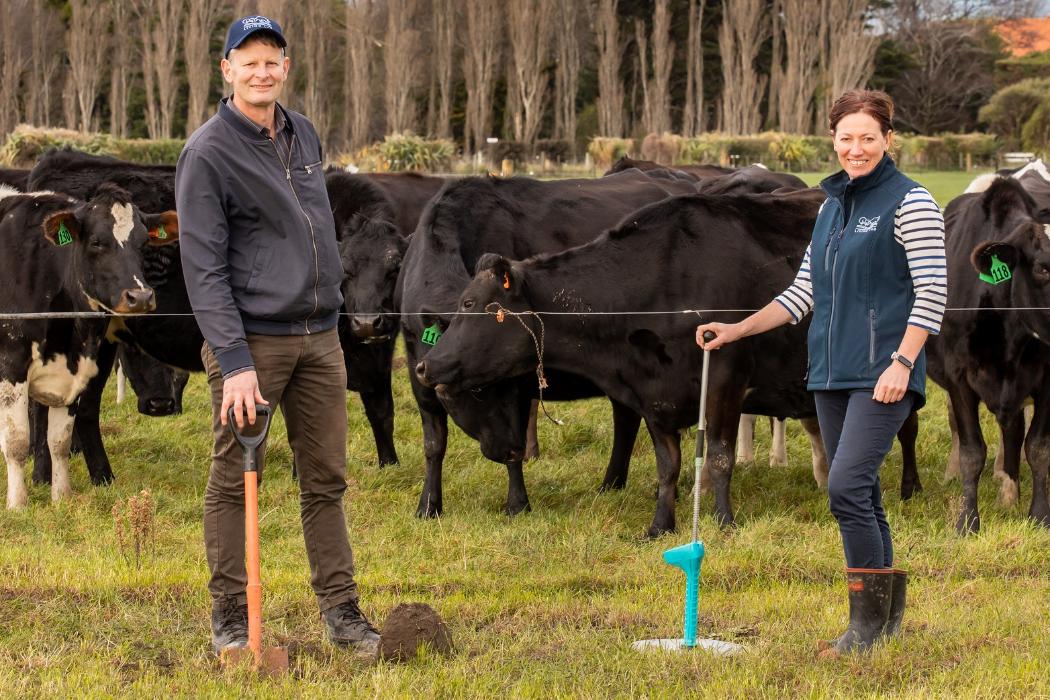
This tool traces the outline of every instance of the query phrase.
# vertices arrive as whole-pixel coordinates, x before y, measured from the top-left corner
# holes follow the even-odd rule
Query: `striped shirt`
[[[897,242],[904,247],[916,297],[908,318],[908,324],[921,328],[936,336],[939,332],[947,300],[947,274],[944,241],[944,221],[940,208],[927,190],[920,186],[909,191],[895,212],[894,235]],[[792,315],[792,323],[797,323],[813,308],[813,296],[810,272],[810,249],[808,246],[803,261],[793,284],[775,299]]]

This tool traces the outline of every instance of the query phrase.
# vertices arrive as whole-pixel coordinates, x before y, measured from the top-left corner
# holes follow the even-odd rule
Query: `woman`
[[[898,631],[905,607],[906,573],[894,567],[892,540],[882,505],[878,470],[905,418],[925,403],[925,341],[929,335],[938,333],[946,299],[946,277],[943,216],[928,191],[899,172],[887,152],[892,142],[893,101],[884,92],[857,90],[845,93],[833,105],[829,119],[835,150],[842,170],[820,183],[827,196],[818,214],[809,248],[794,283],[764,308],[735,324],[710,323],[697,327],[697,343],[704,347],[703,334],[710,330],[716,335],[705,347],[711,349],[789,323],[798,323],[810,310],[808,390],[813,391],[822,435],[831,466],[828,484],[830,508],[838,522],[845,552],[850,614],[847,630],[835,640],[822,643],[822,658],[868,649],[877,641]]]

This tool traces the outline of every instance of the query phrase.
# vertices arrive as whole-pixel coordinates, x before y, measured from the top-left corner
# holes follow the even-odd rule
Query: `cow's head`
[[[971,252],[971,263],[978,273],[994,280],[1000,280],[1005,276],[1001,271],[1004,265],[1009,271],[1009,280],[1001,283],[1010,285],[1010,301],[1015,308],[1040,308],[1050,306],[1050,216],[1040,215],[1037,220],[1031,220],[1019,225],[1003,240],[982,242]],[[1027,328],[1045,341],[1050,342],[1050,320],[1045,313],[1023,313],[1021,320]]]
[[[448,385],[458,390],[480,387],[501,379],[522,375],[536,368],[538,355],[537,345],[541,339],[542,330],[536,316],[530,313],[531,305],[527,297],[526,271],[522,264],[509,261],[498,255],[486,254],[479,259],[475,276],[460,297],[458,313],[431,350],[415,369],[417,378],[426,385]]]
[[[146,245],[169,245],[178,239],[177,217],[174,212],[145,216],[133,205],[129,193],[114,185],[104,184],[98,188],[90,200],[75,207],[52,212],[45,217],[42,224],[44,237],[54,246],[69,248],[72,258],[67,270],[67,287],[74,296],[83,295],[91,307],[97,310],[111,310],[120,313],[142,313],[155,309],[154,291],[144,283],[143,250]]]
[[[154,359],[132,344],[122,343],[118,349],[118,358],[121,366],[137,397],[137,405],[139,413],[150,416],[164,416],[182,413],[182,396],[189,377],[187,372],[175,369]]]
[[[358,212],[345,222],[340,232],[340,255],[344,273],[343,294],[352,333],[365,342],[381,342],[389,339],[398,330],[394,295],[397,279],[407,244],[395,224],[387,219]]]

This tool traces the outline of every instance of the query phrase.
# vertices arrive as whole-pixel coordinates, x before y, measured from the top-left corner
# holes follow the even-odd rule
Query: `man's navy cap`
[[[238,47],[250,36],[259,31],[267,31],[273,33],[282,48],[286,47],[287,43],[280,26],[275,20],[259,15],[252,15],[235,20],[230,26],[228,31],[223,55],[228,58],[230,51]]]

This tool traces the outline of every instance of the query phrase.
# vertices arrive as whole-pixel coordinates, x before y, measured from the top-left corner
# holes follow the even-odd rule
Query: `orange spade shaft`
[[[245,508],[246,562],[247,584],[246,591],[248,614],[248,645],[254,656],[257,667],[262,661],[262,592],[260,562],[260,548],[258,502],[258,471],[244,471],[245,487]]]

